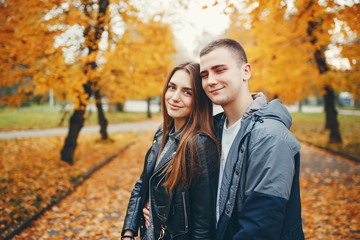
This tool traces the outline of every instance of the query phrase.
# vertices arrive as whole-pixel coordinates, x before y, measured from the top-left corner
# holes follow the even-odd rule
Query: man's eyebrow
[[[213,66],[212,65],[211,70],[216,70],[218,68],[226,66],[226,64],[221,64]],[[208,70],[204,70],[200,72],[200,74],[208,72],[206,71]]]
[[[222,67],[226,66],[226,64],[220,64],[218,65],[212,66],[211,68],[212,70]]]

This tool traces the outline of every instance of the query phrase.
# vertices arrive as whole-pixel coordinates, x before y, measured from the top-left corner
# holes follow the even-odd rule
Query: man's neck
[[[246,110],[253,101],[253,99],[251,96],[251,94],[248,94],[244,96],[246,97],[240,98],[230,103],[225,106],[222,106],[224,110],[225,114],[227,118],[227,122],[226,124],[228,129],[230,127],[241,118],[244,114]]]

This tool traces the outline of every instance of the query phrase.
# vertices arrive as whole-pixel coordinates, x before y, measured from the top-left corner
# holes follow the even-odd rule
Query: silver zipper
[[[182,194],[183,205],[184,211],[185,225],[185,229],[187,232],[188,228],[188,219],[186,205],[185,196],[185,192],[180,193]]]
[[[166,173],[164,173],[164,174],[160,180],[159,179],[157,186],[156,184],[156,188],[158,188],[163,179],[166,177]]]

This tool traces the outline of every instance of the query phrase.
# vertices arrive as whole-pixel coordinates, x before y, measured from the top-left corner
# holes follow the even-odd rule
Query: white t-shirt
[[[241,118],[231,126],[228,129],[226,126],[227,119],[225,120],[222,134],[221,151],[220,167],[219,174],[219,178],[217,195],[216,210],[216,217],[218,222],[220,215],[219,202],[221,185],[225,166],[226,164],[227,157],[232,144],[241,126]]]

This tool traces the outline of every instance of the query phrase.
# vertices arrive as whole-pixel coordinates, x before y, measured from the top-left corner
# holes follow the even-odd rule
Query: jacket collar
[[[259,109],[267,104],[267,100],[264,94],[260,92],[259,93],[255,93],[251,94],[253,101],[246,110],[243,116],[244,117],[250,116]]]

